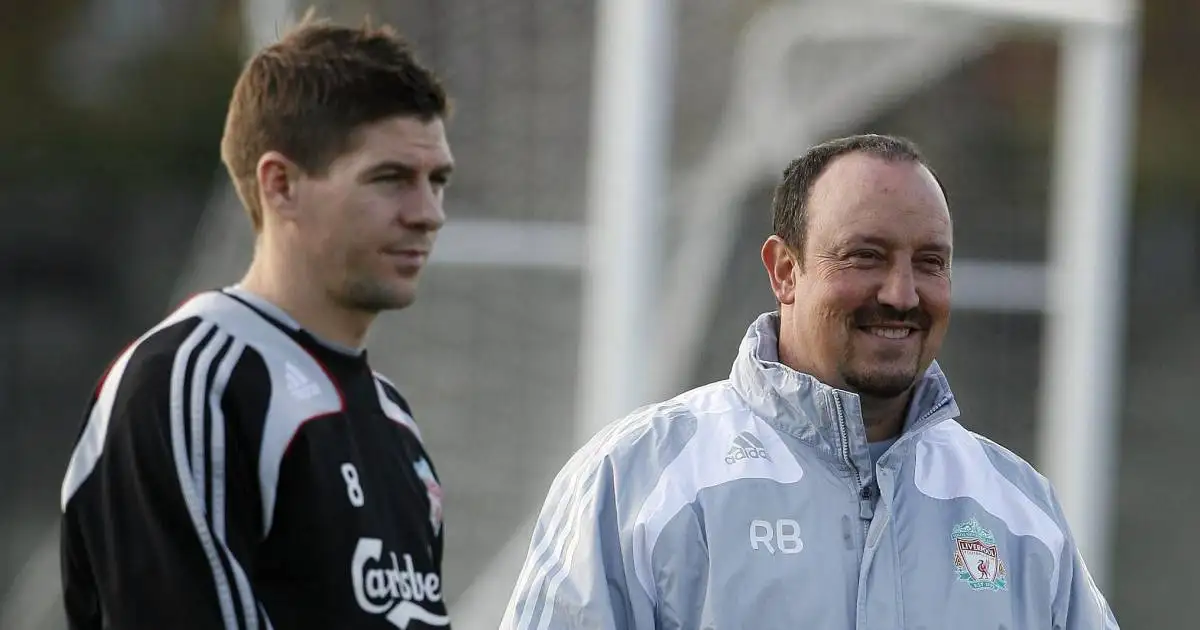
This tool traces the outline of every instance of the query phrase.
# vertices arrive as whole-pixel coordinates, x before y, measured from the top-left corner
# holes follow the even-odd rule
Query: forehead
[[[416,169],[431,170],[453,165],[453,160],[445,133],[444,123],[439,117],[424,121],[414,116],[398,116],[368,124],[357,130],[350,150],[336,161],[334,167],[340,166],[354,170],[369,168],[375,164],[389,161],[402,163]]]
[[[840,156],[819,176],[812,189],[809,201],[809,240],[824,240],[885,239],[897,242],[939,240],[948,245],[952,238],[952,226],[946,201],[940,187],[930,171],[919,163],[904,160],[892,161],[861,153]]]

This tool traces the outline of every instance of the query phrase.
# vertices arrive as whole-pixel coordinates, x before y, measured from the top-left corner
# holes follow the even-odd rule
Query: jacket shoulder
[[[967,431],[982,447],[987,454],[993,465],[1004,477],[1033,498],[1044,508],[1057,508],[1051,483],[1029,462],[1008,448],[987,437],[972,431]]]
[[[664,521],[695,500],[708,489],[747,479],[769,479],[781,483],[795,483],[803,476],[805,464],[788,447],[778,432],[746,408],[727,381],[720,381],[685,392],[669,400],[645,406],[601,431],[576,456],[566,469],[586,469],[609,478],[618,500],[631,510],[624,516],[641,520]]]
[[[280,392],[280,396],[270,395],[272,411],[279,413],[284,412],[304,418],[313,417],[339,410],[343,407],[342,394],[322,364],[307,350],[287,333],[246,304],[220,291],[213,291],[198,295],[181,307],[175,316],[189,316],[198,319],[216,339],[247,355],[254,357],[255,370],[237,375],[231,385],[235,392],[250,389],[255,391]]]
[[[727,381],[717,381],[679,394],[672,398],[643,406],[603,428],[592,437],[581,451],[587,451],[595,458],[608,460],[617,465],[628,460],[643,461],[647,458],[658,459],[678,453],[703,427],[726,418],[739,402]]]
[[[1060,557],[1066,538],[1066,529],[1063,515],[1048,481],[1032,465],[1010,450],[985,437],[966,429],[957,420],[948,420],[924,433],[916,446],[913,479],[916,487],[922,494],[938,500],[973,499],[983,509],[1005,523],[1012,534],[1032,536],[1042,541],[1054,557]]]
[[[945,467],[950,466],[969,478],[994,478],[997,473],[1005,486],[1014,486],[1044,507],[1052,494],[1050,483],[1034,466],[1010,449],[987,437],[966,428],[957,420],[947,420],[923,433],[918,443],[916,454],[918,473],[924,472],[926,477],[930,475],[945,476]]]
[[[606,425],[594,434],[574,455],[569,463],[592,467],[607,462],[612,465],[619,465],[628,461],[641,459],[664,446],[664,439],[685,425],[694,423],[694,417],[688,408],[675,399],[645,405],[636,409],[625,416]]]

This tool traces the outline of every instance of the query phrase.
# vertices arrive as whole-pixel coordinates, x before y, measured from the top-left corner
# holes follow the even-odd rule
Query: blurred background
[[[442,74],[457,104],[449,135],[460,167],[446,204],[450,217],[414,308],[382,318],[370,341],[376,365],[408,395],[446,486],[447,551],[444,581],[456,628],[495,628],[527,543],[530,523],[554,474],[598,422],[675,391],[725,377],[747,324],[774,304],[756,251],[770,229],[770,192],[787,162],[817,140],[862,131],[907,135],[921,145],[949,190],[956,229],[955,316],[941,360],[963,410],[962,422],[1033,461],[1059,484],[1101,586],[1125,628],[1192,627],[1199,618],[1200,494],[1191,459],[1200,440],[1200,115],[1200,3],[1195,0],[988,2],[981,0],[689,0],[598,3],[585,0],[331,0],[317,6],[339,21],[357,23],[366,13],[411,37],[422,59]],[[235,282],[249,258],[252,233],[219,165],[218,144],[228,95],[246,54],[275,37],[302,6],[283,0],[48,0],[0,9],[0,564],[0,630],[64,629],[58,590],[57,527],[59,487],[92,385],[116,353],[191,291]],[[620,3],[637,29],[605,31],[604,10]],[[609,320],[614,304],[629,305],[633,320]],[[636,142],[609,144],[614,134],[633,132]]]

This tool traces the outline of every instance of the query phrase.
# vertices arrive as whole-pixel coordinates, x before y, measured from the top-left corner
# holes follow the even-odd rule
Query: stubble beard
[[[377,279],[363,277],[349,279],[343,286],[337,299],[345,308],[367,313],[376,314],[383,311],[403,309],[412,304],[414,300],[413,292],[406,292]]]
[[[906,365],[906,359],[888,362],[888,366],[873,366],[855,355],[854,349],[850,346],[840,368],[842,379],[855,394],[882,399],[891,399],[907,394],[917,380],[920,352]]]

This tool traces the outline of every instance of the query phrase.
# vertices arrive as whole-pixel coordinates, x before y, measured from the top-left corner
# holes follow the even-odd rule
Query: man
[[[240,285],[194,297],[123,351],[98,386],[62,486],[62,561],[65,608],[72,629],[195,628],[213,629],[448,628],[440,575],[443,545],[441,488],[405,400],[388,380],[372,371],[361,344],[378,312],[411,305],[419,276],[443,221],[443,195],[453,165],[444,130],[448,100],[438,78],[415,60],[406,41],[387,28],[343,28],[310,18],[248,62],[234,89],[220,152],[257,233],[254,260]]]
[[[774,232],[760,250],[779,310],[759,317],[747,331],[729,378],[640,410],[600,432],[569,461],[552,485],[502,627],[506,629],[761,628],[957,629],[962,628],[1117,629],[1117,624],[1083,564],[1049,483],[1016,455],[964,428],[945,377],[935,362],[950,316],[952,224],[942,187],[913,144],[887,136],[855,136],[818,145],[788,166],[774,198]]]

